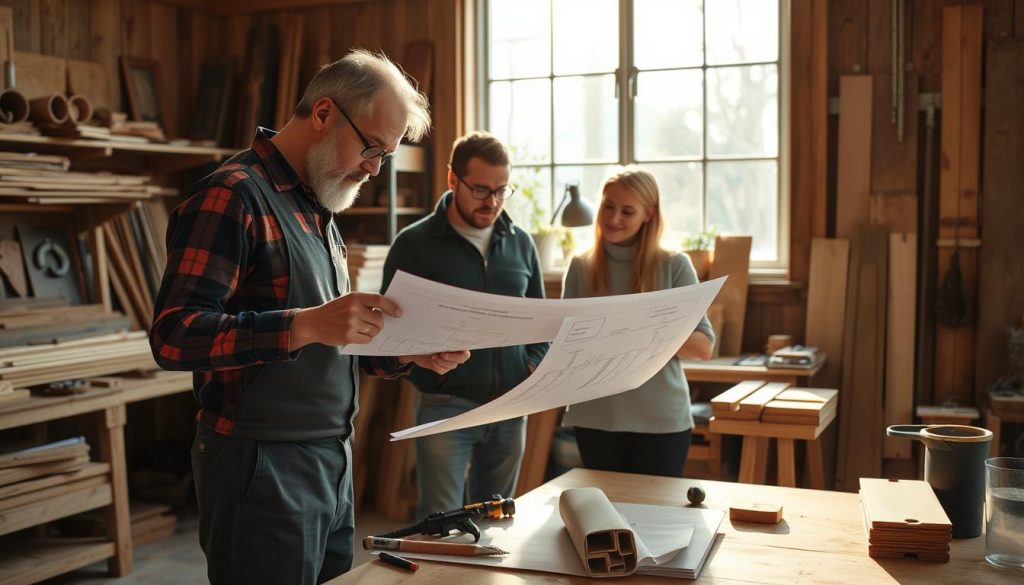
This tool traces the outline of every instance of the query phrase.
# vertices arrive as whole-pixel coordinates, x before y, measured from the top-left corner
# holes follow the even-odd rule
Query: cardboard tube
[[[0,122],[12,124],[23,122],[28,119],[29,111],[29,103],[25,96],[16,90],[12,89],[7,89],[0,92]]]
[[[74,121],[80,123],[84,123],[90,121],[94,112],[93,107],[90,100],[84,96],[79,94],[75,94],[67,98],[71,107],[71,116]]]
[[[60,94],[53,94],[53,95],[34,98],[29,102],[30,106],[30,117],[33,122],[41,124],[60,124],[69,121],[70,107],[67,98]]]

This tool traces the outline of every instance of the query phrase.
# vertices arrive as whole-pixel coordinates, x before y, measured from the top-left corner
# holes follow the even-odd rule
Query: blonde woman
[[[687,255],[664,250],[659,243],[663,228],[658,183],[651,173],[638,167],[627,167],[605,180],[601,204],[595,224],[595,245],[589,252],[572,260],[566,275],[563,290],[563,298],[591,297],[646,292],[695,284],[699,281]],[[693,422],[690,410],[689,388],[678,359],[672,358],[653,378],[634,390],[572,406],[565,415],[563,424],[574,427],[584,466],[593,469],[677,477],[681,475],[687,456]],[[679,358],[708,359],[712,352],[714,334],[706,315],[675,355]]]

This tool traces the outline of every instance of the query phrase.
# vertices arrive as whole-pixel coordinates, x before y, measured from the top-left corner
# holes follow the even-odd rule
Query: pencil
[[[363,548],[367,550],[386,550],[460,556],[504,555],[509,553],[499,548],[485,545],[444,542],[397,539],[370,536],[363,539]]]

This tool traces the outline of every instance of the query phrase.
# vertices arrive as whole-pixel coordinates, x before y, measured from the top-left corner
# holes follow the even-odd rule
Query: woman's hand
[[[421,367],[431,370],[440,375],[446,374],[461,364],[468,360],[471,354],[468,350],[452,352],[443,352],[432,354],[422,355],[402,356],[398,358],[400,363],[404,363],[412,362]]]

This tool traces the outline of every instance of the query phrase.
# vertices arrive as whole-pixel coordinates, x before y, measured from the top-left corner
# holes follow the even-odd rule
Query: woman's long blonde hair
[[[636,166],[628,166],[607,178],[602,187],[602,196],[609,185],[617,184],[627,189],[639,199],[647,210],[651,211],[651,219],[645,222],[638,233],[635,248],[632,285],[633,292],[647,292],[655,290],[655,273],[658,262],[668,253],[659,246],[663,228],[659,189],[655,177],[648,171]],[[595,223],[595,244],[587,256],[590,266],[590,282],[592,294],[600,296],[608,293],[609,272],[606,254],[604,250],[601,224],[599,218]]]

